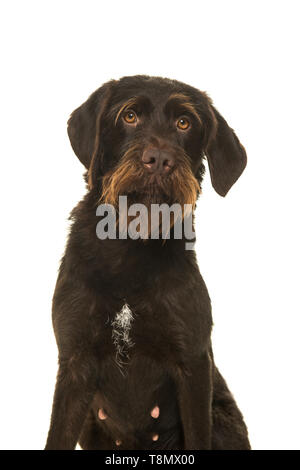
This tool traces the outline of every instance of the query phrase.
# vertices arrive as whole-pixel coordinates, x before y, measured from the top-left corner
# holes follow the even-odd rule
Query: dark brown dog
[[[68,131],[74,152],[87,169],[88,192],[71,214],[73,223],[65,254],[62,261],[53,300],[53,322],[59,353],[59,367],[52,414],[46,449],[74,449],[77,442],[86,449],[250,449],[246,426],[233,398],[214,363],[210,339],[212,324],[210,300],[193,251],[186,250],[185,239],[175,239],[171,228],[169,240],[98,239],[96,229],[99,219],[95,212],[100,200],[117,206],[119,195],[127,195],[130,203],[143,203],[148,207],[154,203],[181,204],[189,203],[194,206],[199,192],[204,171],[203,158],[207,157],[213,188],[224,197],[246,167],[246,154],[234,132],[215,108],[206,94],[178,81],[146,76],[136,76],[108,82],[91,95],[89,99],[70,116]],[[160,416],[155,420],[149,412],[158,405]],[[102,409],[108,419],[99,420],[98,409]]]

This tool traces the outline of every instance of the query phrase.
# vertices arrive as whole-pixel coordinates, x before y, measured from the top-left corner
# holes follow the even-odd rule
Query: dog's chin
[[[168,204],[170,205],[176,202],[176,195],[172,193],[172,188],[170,184],[168,184],[168,180],[165,176],[164,178],[159,175],[150,175],[149,177],[144,179],[139,184],[137,183],[134,188],[128,188],[127,196],[129,204],[143,204],[148,207],[153,204]]]
[[[126,184],[122,186],[121,191],[114,195],[114,197],[110,197],[110,192],[108,192],[108,197],[107,202],[111,203],[115,206],[119,204],[119,198],[126,196],[128,206],[134,204],[142,204],[150,209],[152,204],[166,204],[171,205],[174,203],[179,202],[177,197],[174,193],[174,187],[171,183],[170,175],[150,174],[142,174],[141,177],[134,180],[127,186]]]
[[[142,193],[132,192],[127,195],[127,197],[128,205],[141,204],[150,210],[152,205],[159,205],[166,204],[170,206],[177,201],[171,199],[171,197],[159,192],[146,192]]]

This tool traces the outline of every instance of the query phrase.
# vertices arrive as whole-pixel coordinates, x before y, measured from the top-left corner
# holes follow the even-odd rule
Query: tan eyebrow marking
[[[121,114],[125,109],[131,107],[129,106],[133,106],[137,102],[137,98],[135,97],[132,98],[127,101],[127,102],[122,105],[117,114],[114,122],[115,124],[116,125],[119,118]]]
[[[169,96],[168,101],[175,100],[179,101],[181,106],[183,107],[192,114],[194,115],[194,116],[199,122],[202,126],[202,121],[194,106],[190,101],[189,97],[182,93],[174,93]]]

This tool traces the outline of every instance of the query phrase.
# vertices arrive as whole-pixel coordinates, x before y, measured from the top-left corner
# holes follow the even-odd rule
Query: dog
[[[167,235],[163,240],[160,221],[157,238],[116,236],[99,239],[95,231],[100,219],[96,208],[102,204],[116,208],[116,226],[122,222],[117,199],[126,195],[130,204],[138,204],[149,209],[152,204],[177,204],[181,207],[190,205],[192,214],[201,189],[206,157],[213,187],[219,195],[224,197],[246,167],[246,152],[234,132],[214,106],[207,94],[177,80],[139,75],[109,81],[99,88],[78,108],[72,113],[68,122],[68,133],[73,150],[86,169],[87,194],[71,213],[72,224],[65,252],[61,264],[53,298],[53,325],[59,353],[59,365],[49,432],[45,450],[74,449],[78,442],[83,450],[175,450],[250,450],[248,432],[241,412],[214,362],[211,340],[212,319],[210,298],[198,267],[194,250],[186,248],[187,239],[174,237],[174,218]]]

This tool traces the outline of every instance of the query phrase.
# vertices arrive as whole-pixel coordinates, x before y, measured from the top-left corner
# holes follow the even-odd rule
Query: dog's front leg
[[[73,450],[78,442],[79,435],[89,408],[91,402],[95,392],[95,374],[91,369],[87,360],[78,362],[72,360],[60,362],[55,391],[52,411],[51,422],[46,445],[45,450]]]
[[[180,413],[183,427],[185,450],[211,450],[212,411],[212,369],[211,360],[208,353],[204,353],[198,358],[193,358],[188,367],[188,371],[182,372],[177,376],[177,383]]]

